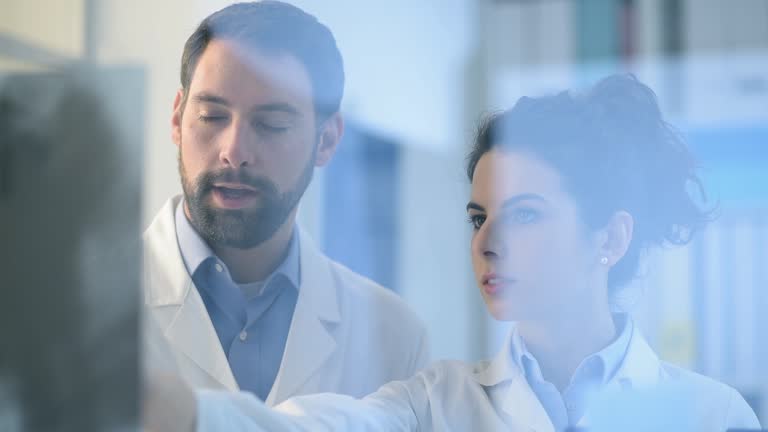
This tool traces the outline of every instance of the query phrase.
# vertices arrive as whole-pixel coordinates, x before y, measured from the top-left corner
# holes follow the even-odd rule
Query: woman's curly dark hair
[[[631,75],[612,75],[600,81],[588,91],[580,94],[565,91],[555,95],[536,98],[523,97],[511,109],[491,116],[482,122],[468,158],[467,174],[471,183],[479,159],[494,147],[509,151],[523,151],[548,163],[558,171],[566,188],[576,200],[585,223],[592,228],[603,227],[615,211],[624,210],[634,217],[633,239],[626,254],[609,272],[609,285],[611,289],[624,285],[636,276],[642,251],[649,247],[667,243],[676,245],[687,244],[695,232],[711,219],[712,210],[703,210],[690,195],[694,189],[706,201],[702,184],[696,173],[696,163],[680,134],[664,120],[654,92]]]

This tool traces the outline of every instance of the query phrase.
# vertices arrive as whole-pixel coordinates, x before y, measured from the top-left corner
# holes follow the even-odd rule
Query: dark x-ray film
[[[143,71],[135,68],[70,67],[61,71],[0,76],[0,279],[2,283],[0,318],[0,431],[117,431],[138,429],[139,355],[138,331],[140,247],[140,199],[143,128]]]

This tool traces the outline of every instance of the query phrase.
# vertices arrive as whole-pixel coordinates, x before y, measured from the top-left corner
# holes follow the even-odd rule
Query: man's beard
[[[186,204],[188,208],[191,224],[205,241],[212,247],[226,247],[245,249],[256,247],[272,237],[285,222],[298,204],[313,176],[317,145],[315,145],[312,154],[294,187],[283,193],[279,192],[276,185],[264,176],[256,177],[243,170],[225,169],[201,173],[192,183],[188,178],[182,162],[180,149],[178,156],[179,167]],[[213,208],[207,200],[213,191],[213,185],[218,182],[239,183],[250,186],[258,191],[258,203],[254,208],[234,209]]]

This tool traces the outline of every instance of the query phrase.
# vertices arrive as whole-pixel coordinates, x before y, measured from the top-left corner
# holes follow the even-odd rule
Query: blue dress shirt
[[[204,303],[228,360],[234,376],[240,388],[253,393],[263,400],[267,398],[279,370],[300,286],[300,263],[298,229],[294,231],[285,260],[263,281],[246,284],[237,284],[232,278],[227,267],[213,252],[192,226],[183,211],[184,201],[176,208],[176,231],[179,247],[186,267]]]

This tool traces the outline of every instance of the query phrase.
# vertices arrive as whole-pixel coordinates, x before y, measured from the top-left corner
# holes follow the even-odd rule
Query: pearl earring
[[[604,265],[607,265],[608,263],[608,258],[604,256],[600,258],[600,263]]]

